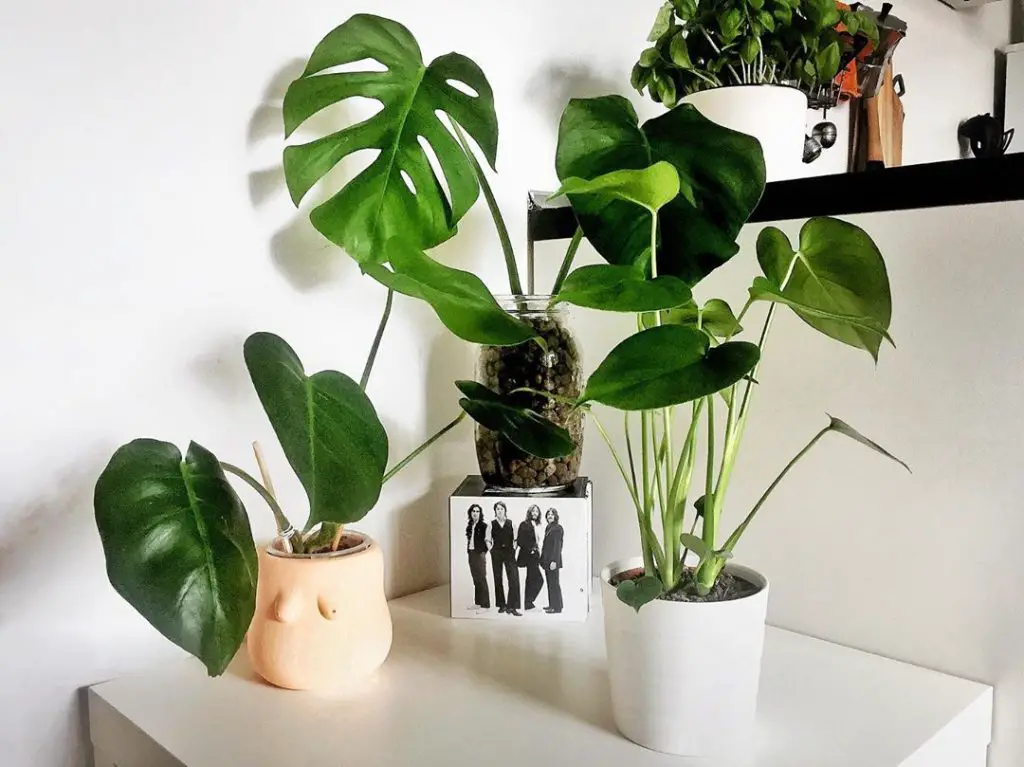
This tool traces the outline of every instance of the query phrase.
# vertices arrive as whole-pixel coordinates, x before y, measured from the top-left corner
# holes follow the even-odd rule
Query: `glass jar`
[[[498,303],[511,315],[532,326],[547,345],[547,351],[534,341],[511,347],[481,346],[476,374],[478,382],[504,396],[508,395],[513,403],[530,409],[568,431],[577,447],[571,455],[555,459],[538,458],[525,453],[499,434],[476,424],[476,448],[480,471],[486,483],[492,487],[532,492],[548,492],[562,489],[576,480],[579,471],[584,429],[584,411],[538,394],[516,391],[525,388],[574,399],[581,395],[583,380],[580,355],[576,341],[568,326],[568,312],[564,305],[549,307],[551,296],[497,296]]]

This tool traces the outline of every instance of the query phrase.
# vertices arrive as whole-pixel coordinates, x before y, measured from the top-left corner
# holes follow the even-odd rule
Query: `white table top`
[[[275,689],[254,677],[242,652],[224,677],[211,680],[193,659],[97,685],[90,690],[90,729],[97,752],[119,767],[198,767],[311,765],[392,767],[477,765],[486,767],[564,765],[624,767],[683,764],[687,761],[641,749],[617,734],[610,713],[600,602],[586,624],[539,625],[449,620],[447,586],[391,602],[396,637],[390,658],[365,689],[340,700]],[[755,767],[938,767],[945,764],[982,767],[991,732],[992,690],[986,686],[773,628],[767,634],[759,711],[759,744]]]

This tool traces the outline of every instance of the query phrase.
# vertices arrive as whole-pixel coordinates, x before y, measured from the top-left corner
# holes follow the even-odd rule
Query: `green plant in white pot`
[[[589,411],[614,457],[639,528],[640,556],[608,565],[601,573],[613,710],[618,727],[628,737],[652,749],[730,763],[747,752],[753,728],[769,581],[753,570],[730,563],[736,547],[777,486],[815,445],[832,433],[851,438],[891,458],[883,449],[833,417],[782,470],[751,510],[729,522],[727,496],[757,390],[768,383],[759,377],[759,364],[777,312],[787,307],[813,329],[877,358],[891,321],[890,286],[883,258],[869,236],[854,225],[826,217],[807,221],[795,247],[778,228],[766,228],[757,241],[757,260],[761,269],[738,313],[723,299],[693,297],[705,277],[737,254],[736,236],[758,203],[764,187],[764,161],[756,140],[708,121],[691,105],[682,105],[641,125],[630,103],[619,96],[571,101],[561,120],[557,161],[558,172],[583,232],[607,263],[579,268],[569,274],[555,301],[635,315],[637,331],[610,351],[590,377],[575,406]],[[617,444],[596,405],[615,409],[624,438]],[[749,341],[745,329],[759,307],[767,307]]]
[[[650,46],[642,52],[632,74],[633,87],[670,108],[681,102],[694,104],[705,116],[720,124],[758,138],[764,149],[769,181],[799,176],[807,106],[804,90],[829,83],[848,65],[859,46],[878,39],[878,28],[871,14],[847,9],[832,0],[672,0],[661,5],[649,37]]]

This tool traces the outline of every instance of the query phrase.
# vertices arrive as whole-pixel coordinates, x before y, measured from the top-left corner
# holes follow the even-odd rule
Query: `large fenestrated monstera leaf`
[[[708,121],[691,105],[682,105],[640,126],[634,107],[623,97],[611,96],[572,100],[562,115],[556,161],[560,181],[573,177],[592,179],[616,170],[646,168],[662,160],[671,163],[678,172],[683,193],[660,209],[657,274],[675,276],[692,287],[737,253],[736,237],[761,198],[765,182],[765,165],[758,140]],[[616,265],[642,264],[651,245],[649,213],[632,203],[602,195],[569,196],[583,232],[603,258]]]
[[[215,455],[192,442],[184,459],[175,445],[150,439],[140,439],[118,448],[96,484],[94,502],[96,521],[104,551],[108,576],[115,590],[167,638],[203,662],[211,676],[221,675],[235,654],[253,617],[257,580],[257,558],[246,511],[227,480]]]
[[[284,340],[272,333],[256,333],[248,338],[244,346],[244,356],[253,384],[286,456],[309,497],[310,513],[305,529],[309,530],[319,522],[350,524],[363,518],[375,505],[380,495],[388,454],[388,438],[372,403],[357,383],[343,373],[327,370],[307,376],[301,360]]]
[[[360,13],[333,30],[317,45],[301,77],[291,84],[283,101],[286,138],[312,116],[327,107],[353,97],[376,99],[384,108],[372,117],[306,144],[291,146],[284,151],[284,170],[291,197],[297,206],[311,188],[344,158],[362,149],[379,150],[377,158],[337,193],[310,213],[311,222],[319,231],[360,263],[383,263],[383,244],[396,235],[425,250],[451,238],[458,223],[476,201],[480,190],[469,157],[437,113],[445,113],[475,139],[492,167],[496,164],[498,129],[492,91],[482,70],[468,58],[455,52],[444,55],[425,66],[418,44],[408,29],[392,20]],[[387,71],[333,72],[327,70],[370,58],[385,66]],[[421,144],[421,138],[432,147],[450,192],[448,197]],[[415,190],[406,184],[405,173]]]

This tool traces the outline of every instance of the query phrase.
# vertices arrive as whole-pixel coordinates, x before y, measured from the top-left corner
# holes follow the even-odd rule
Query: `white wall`
[[[496,90],[503,137],[496,189],[517,241],[524,239],[523,200],[527,188],[551,186],[556,120],[567,97],[621,91],[657,3],[523,1],[510,3],[388,1],[296,4],[275,0],[59,2],[6,4],[0,12],[0,93],[4,94],[0,150],[0,248],[5,264],[0,286],[0,432],[4,435],[0,479],[0,657],[5,658],[0,693],[0,754],[12,766],[82,765],[87,750],[76,688],[176,653],[109,589],[92,520],[91,487],[114,447],[138,435],[202,442],[226,459],[245,463],[253,437],[269,448],[287,508],[302,509],[302,492],[288,472],[245,376],[239,346],[249,331],[275,330],[293,342],[310,367],[338,367],[357,376],[382,303],[381,290],[361,279],[347,258],[323,246],[282,194],[278,101],[299,60],[326,31],[352,13],[369,9],[411,25],[429,57],[457,48],[482,64]],[[773,620],[784,625],[1004,685],[1000,695],[1001,767],[1024,760],[1010,722],[1021,719],[1021,619],[1011,626],[1014,547],[1024,536],[1015,508],[1022,494],[1012,451],[1020,368],[1013,340],[1024,325],[1018,306],[1002,297],[1020,279],[1018,206],[865,218],[889,255],[898,310],[893,329],[901,348],[884,356],[877,373],[860,357],[822,343],[792,322],[781,325],[733,499],[739,509],[790,448],[832,408],[905,456],[918,471],[912,479],[845,444],[827,445],[779,496],[742,553],[774,579]],[[949,132],[959,118],[989,109],[991,82],[984,82],[991,48],[1006,40],[1006,9],[957,15],[932,0],[907,0],[899,12],[921,30],[921,43],[907,43],[905,71],[912,69],[907,158],[938,159],[956,154]],[[392,437],[394,457],[402,455],[457,412],[451,379],[471,373],[473,351],[447,338],[424,307],[401,301],[370,389]],[[458,476],[474,469],[468,427],[394,482],[364,526],[389,552],[389,591],[402,594],[444,580],[446,569],[443,498]],[[501,260],[484,211],[477,210],[442,256],[475,269],[500,291]],[[596,561],[632,552],[635,536],[619,487],[604,482],[597,497]],[[622,333],[614,317],[578,317],[591,365]],[[591,438],[585,463],[591,475],[612,476],[604,449]],[[741,295],[750,260],[723,275],[720,284],[735,298]],[[253,501],[256,530],[269,534],[270,517]],[[957,60],[922,62],[938,50],[956,51]]]

